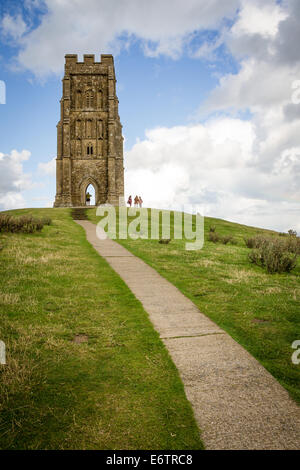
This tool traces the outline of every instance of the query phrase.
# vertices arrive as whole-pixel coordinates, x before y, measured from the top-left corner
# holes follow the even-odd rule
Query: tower
[[[116,95],[116,83],[113,55],[101,55],[101,62],[95,62],[94,55],[84,54],[84,62],[78,62],[76,54],[66,54],[65,59],[65,72],[63,80],[63,92],[61,102],[60,120],[57,126],[56,192],[54,207],[61,207],[84,206],[86,202],[86,190],[91,183],[95,190],[95,201],[96,205],[107,203],[119,206],[119,197],[124,198],[124,180],[122,127],[118,112],[118,99]]]

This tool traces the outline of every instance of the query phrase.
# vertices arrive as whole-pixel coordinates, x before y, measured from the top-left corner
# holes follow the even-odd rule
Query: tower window
[[[103,104],[103,100],[102,91],[100,90],[98,90],[97,95],[97,106],[100,110],[102,108]]]
[[[93,145],[89,144],[87,147],[87,155],[93,155]]]
[[[92,122],[91,120],[87,120],[86,125],[86,136],[87,138],[91,138],[92,136]]]
[[[79,120],[78,119],[75,123],[75,134],[76,138],[80,138],[81,134],[81,121]]]
[[[81,106],[81,97],[82,99],[81,91],[79,90],[77,90],[76,95],[76,108],[80,108]]]
[[[93,92],[90,90],[89,89],[86,93],[86,106],[89,107],[93,107]]]

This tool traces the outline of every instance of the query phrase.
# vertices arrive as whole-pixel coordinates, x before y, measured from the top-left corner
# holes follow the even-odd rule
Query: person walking
[[[127,204],[129,204],[130,208],[132,205],[132,196],[130,195],[128,199]]]
[[[140,195],[139,197],[139,207],[142,208],[143,201]]]

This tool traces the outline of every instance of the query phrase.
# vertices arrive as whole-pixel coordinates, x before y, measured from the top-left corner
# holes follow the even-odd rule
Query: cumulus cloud
[[[230,108],[237,110],[249,108],[253,111],[269,109],[275,106],[280,106],[291,103],[291,87],[294,81],[300,77],[300,56],[296,44],[300,37],[295,37],[295,31],[300,31],[299,25],[300,19],[300,3],[293,0],[287,0],[282,6],[274,0],[254,0],[250,2],[243,0],[237,19],[231,28],[224,36],[224,40],[232,55],[240,61],[240,68],[238,74],[227,74],[221,77],[219,85],[214,91],[206,104],[206,111],[222,110]],[[289,54],[293,54],[293,59],[289,61]]]
[[[285,230],[291,227],[296,227],[295,220],[297,205],[300,199],[300,193],[295,172],[300,169],[299,148],[294,148],[283,152],[274,159],[268,173],[258,165],[254,165],[256,158],[255,150],[257,137],[256,128],[253,123],[234,118],[215,118],[205,124],[167,128],[159,128],[147,131],[145,139],[136,143],[126,155],[127,170],[126,175],[126,194],[141,194],[148,207],[169,208],[181,208],[184,203],[200,204],[205,215],[228,219],[250,224]]]
[[[232,34],[237,36],[250,35],[255,35],[257,34],[263,37],[275,37],[278,31],[279,24],[282,20],[286,19],[288,15],[286,11],[279,6],[274,0],[253,0],[250,2],[246,0],[243,0],[241,8],[238,17],[231,30]]]
[[[44,163],[43,162],[38,164],[38,169],[39,173],[48,176],[55,176],[56,172],[56,158],[54,157],[53,159],[48,162]]]
[[[26,32],[27,28],[26,24],[21,15],[19,14],[15,16],[11,16],[10,14],[6,14],[2,19],[0,26],[1,32],[3,36],[9,37],[15,40],[20,39],[25,32]]]
[[[117,53],[120,48],[128,46],[128,42],[132,37],[141,38],[145,54],[152,56],[165,55],[175,58],[181,54],[183,46],[193,37],[193,33],[202,29],[217,28],[225,17],[233,18],[241,0],[209,0],[190,0],[186,2],[179,0],[116,0],[112,2],[105,0],[87,0],[83,1],[65,0],[44,0],[46,8],[41,17],[39,26],[25,33],[24,22],[20,25],[20,17],[10,17],[5,32],[10,32],[20,49],[17,59],[20,65],[32,71],[37,75],[44,75],[61,72],[63,64],[62,58],[66,52],[82,54],[87,51],[98,53],[102,51]],[[28,2],[24,5],[32,9],[35,5],[40,7],[40,3]]]
[[[232,185],[232,194],[237,188],[241,197],[245,198],[245,192],[254,199],[260,199],[259,207],[263,208],[266,223],[268,218],[276,224],[275,220],[280,221],[281,227],[287,229],[286,225],[290,220],[290,225],[299,225],[300,175],[300,158],[299,154],[300,142],[299,134],[300,118],[300,105],[293,102],[292,97],[297,81],[300,77],[300,55],[295,45],[300,29],[299,2],[289,0],[281,5],[271,0],[264,2],[257,0],[253,2],[243,2],[237,19],[225,38],[228,47],[233,55],[241,61],[238,73],[221,76],[219,83],[200,110],[200,115],[218,112],[235,115],[242,111],[250,113],[249,119],[255,132],[252,144],[252,155],[250,159],[250,169],[235,176],[233,181],[227,176]]]
[[[23,162],[29,159],[31,153],[27,150],[23,150],[20,152],[16,150],[12,150],[10,154],[6,154],[0,153],[0,210],[24,207],[25,203],[22,193],[22,191],[30,188],[31,184],[30,175],[24,173],[23,166]]]
[[[299,63],[300,59],[300,51],[296,44],[299,44],[300,38],[299,17],[300,19],[300,4],[298,0],[286,0],[285,4],[287,13],[286,19],[280,23],[278,28],[278,32],[275,43],[276,51],[275,57],[277,61],[281,63],[288,64],[293,67],[295,63]]]

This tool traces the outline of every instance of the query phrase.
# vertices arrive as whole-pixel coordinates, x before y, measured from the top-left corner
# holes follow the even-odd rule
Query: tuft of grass
[[[300,339],[300,317],[299,312],[300,290],[300,265],[299,258],[295,268],[291,273],[269,274],[248,260],[249,251],[245,245],[244,239],[263,237],[278,238],[278,233],[271,231],[229,222],[224,220],[205,217],[205,240],[213,233],[234,237],[235,244],[210,243],[206,240],[201,251],[185,251],[185,240],[172,240],[172,244],[163,246],[158,245],[156,240],[146,239],[130,240],[116,240],[122,245],[141,258],[171,282],[197,305],[200,310],[230,334],[234,339],[245,347],[290,393],[293,398],[300,402],[300,382],[299,365],[293,364],[291,358],[293,351],[291,347],[294,340]],[[100,220],[96,215],[95,209],[90,209],[87,216],[95,223]],[[171,225],[175,217],[172,212]],[[151,221],[149,217],[149,234]],[[215,227],[213,232],[209,227]]]
[[[199,431],[177,370],[142,306],[119,277],[88,243],[83,229],[72,221],[70,209],[32,209],[13,211],[7,213],[15,217],[31,214],[40,219],[46,217],[53,221],[42,230],[31,234],[0,233],[0,242],[4,247],[0,254],[0,339],[5,342],[7,365],[0,365],[0,449],[202,449]]]
[[[226,245],[229,243],[236,244],[236,240],[234,239],[232,235],[226,234],[228,235],[222,235],[218,234],[215,230],[215,228],[214,226],[212,231],[212,227],[210,227],[208,234],[208,240],[214,243],[222,242],[225,246]]]

